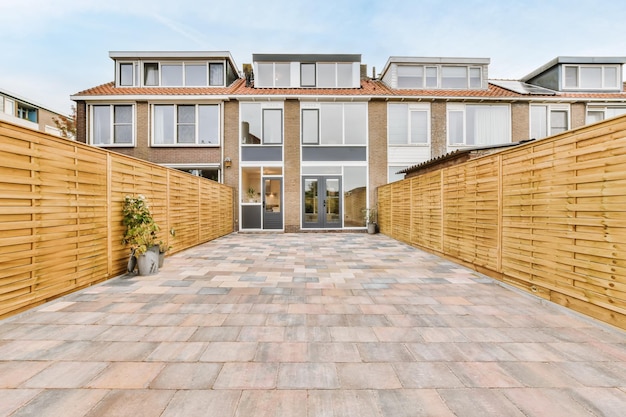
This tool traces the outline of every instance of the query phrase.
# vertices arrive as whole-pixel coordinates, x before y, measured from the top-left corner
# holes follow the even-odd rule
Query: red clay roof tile
[[[474,98],[513,99],[527,96],[489,83],[486,90],[453,90],[433,89],[429,90],[407,89],[390,89],[383,81],[366,79],[361,80],[361,88],[261,88],[247,87],[244,79],[240,79],[227,87],[117,87],[111,82],[76,93],[74,97],[107,96],[143,96],[173,96],[195,95],[212,96],[293,96],[361,96],[394,97],[451,98]],[[545,98],[626,99],[626,93],[568,93],[558,92]],[[542,95],[532,95],[534,99],[542,98]]]

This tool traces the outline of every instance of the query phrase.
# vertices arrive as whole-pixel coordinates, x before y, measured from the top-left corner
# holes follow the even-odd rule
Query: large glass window
[[[182,64],[161,64],[161,86],[183,86],[183,68]]]
[[[365,145],[367,141],[367,103],[321,103],[314,108],[306,108],[302,110],[302,144],[308,144],[333,145]]]
[[[425,70],[425,87],[428,88],[436,88],[438,85],[438,68],[436,67],[426,67]]]
[[[276,63],[274,69],[274,87],[287,87],[291,86],[290,71],[291,66],[290,63]]]
[[[301,63],[301,87],[316,87],[316,65],[313,63]]]
[[[185,67],[185,86],[207,86],[207,73],[205,64],[186,64]]]
[[[610,106],[605,107],[590,107],[587,111],[587,116],[586,123],[589,124],[601,121],[609,118],[616,117],[620,115],[626,114],[626,107]]]
[[[474,67],[469,69],[469,88],[480,88],[482,85],[482,80],[481,69],[479,68]]]
[[[591,90],[612,89],[616,89],[620,87],[621,80],[619,76],[619,67],[615,65],[569,65],[564,67],[564,87],[567,89],[586,89]]]
[[[319,109],[303,109],[302,114],[302,144],[319,144]]]
[[[510,119],[510,108],[506,105],[471,105],[453,104],[448,106],[448,144],[453,145],[476,146],[501,144],[510,142],[511,138]]]
[[[390,145],[424,145],[429,143],[429,109],[428,105],[410,105],[402,103],[392,103],[388,105],[388,141]]]
[[[242,103],[240,106],[242,143],[250,145],[253,144],[264,144],[273,145],[282,144],[283,140],[283,133],[282,108],[269,107],[260,103]]]
[[[565,105],[531,105],[530,115],[531,117],[531,138],[540,139],[552,135],[560,133],[569,129],[569,106]]]
[[[263,109],[263,143],[268,144],[282,144],[282,109]]]
[[[353,78],[352,71],[352,64],[348,63],[337,63],[337,87],[351,87]]]
[[[159,67],[158,63],[144,63],[144,85],[149,86],[159,86]]]
[[[134,86],[134,76],[133,74],[134,64],[130,63],[121,63],[119,67],[120,74],[119,75],[120,79],[119,84],[121,86]]]
[[[343,169],[343,195],[344,201],[343,207],[344,227],[362,227],[366,226],[364,213],[367,206],[367,167],[363,166],[345,166]]]
[[[96,105],[92,107],[92,124],[91,128],[92,136],[92,144],[97,145],[128,145],[133,143],[133,134],[134,130],[133,117],[133,107],[130,105]]]
[[[224,80],[224,63],[209,63],[209,70],[210,77],[209,86],[221,86],[225,85]]]
[[[263,88],[280,87],[291,87],[291,64],[287,62],[275,63],[257,63],[257,74],[255,74],[255,84],[259,87]]]
[[[397,80],[398,88],[422,88],[424,84],[424,66],[409,66],[403,65],[397,67]]]
[[[441,87],[443,88],[458,89],[467,88],[467,74],[468,68],[461,66],[443,66],[442,69]]]
[[[190,87],[201,86],[221,86],[225,85],[224,63],[218,62],[214,63],[198,62],[184,62],[180,63],[144,63],[144,80],[143,82],[145,86],[186,86]],[[131,65],[130,76],[124,75],[123,81],[130,77],[132,83],[132,64],[128,64]],[[134,85],[132,84],[120,84],[123,85]]]
[[[336,87],[336,68],[335,64],[327,63],[317,63],[318,83],[318,87]]]
[[[219,145],[219,105],[153,105],[153,143],[156,145]]]
[[[350,63],[317,63],[317,87],[328,88],[334,88],[353,87],[353,78],[352,69],[353,65]]]
[[[38,123],[38,113],[37,108],[26,105],[23,103],[18,102],[17,109],[17,117],[34,123]]]

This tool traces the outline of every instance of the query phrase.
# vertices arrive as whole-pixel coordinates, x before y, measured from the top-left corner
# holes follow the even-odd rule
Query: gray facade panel
[[[250,162],[259,161],[282,161],[282,146],[243,146],[242,149],[242,161]]]
[[[302,147],[302,157],[303,161],[367,161],[367,148],[363,146],[343,147],[310,146],[310,147]]]

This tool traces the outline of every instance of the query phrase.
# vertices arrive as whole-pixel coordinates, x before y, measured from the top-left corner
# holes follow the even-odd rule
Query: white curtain
[[[174,122],[174,105],[154,105],[154,144],[174,144],[174,130],[173,126]]]
[[[467,111],[467,145],[492,145],[506,143],[510,141],[509,125],[510,125],[510,118],[507,106],[468,106]]]
[[[93,144],[109,144],[111,139],[111,114],[110,106],[106,105],[99,106],[93,106]]]

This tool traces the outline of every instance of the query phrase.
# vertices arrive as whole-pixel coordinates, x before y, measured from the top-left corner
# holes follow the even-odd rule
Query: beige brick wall
[[[446,102],[433,102],[431,105],[431,150],[432,148],[431,157],[434,158],[447,154],[446,123]]]
[[[386,184],[387,176],[387,134],[386,130],[387,124],[387,103],[384,101],[370,101],[368,107],[368,123],[369,139],[368,146],[369,169],[369,203],[370,207],[376,206],[377,187]]]
[[[284,190],[284,228],[286,232],[296,232],[300,230],[300,133],[300,105],[298,100],[286,100],[284,106],[284,182],[283,186]]]
[[[530,123],[529,119],[530,109],[528,103],[524,102],[525,103],[511,103],[511,118],[512,142],[516,142],[530,138]]]
[[[571,119],[571,124],[570,129],[578,128],[586,124],[586,103],[572,103],[571,106],[571,111],[570,115]]]
[[[222,163],[222,172],[224,184],[231,186],[233,190],[234,230],[239,230],[239,216],[238,203],[240,199],[238,191],[239,187],[239,168],[240,164],[239,157],[239,101],[228,101],[224,103],[224,133],[223,137],[224,157],[231,157],[231,168],[224,168]]]

